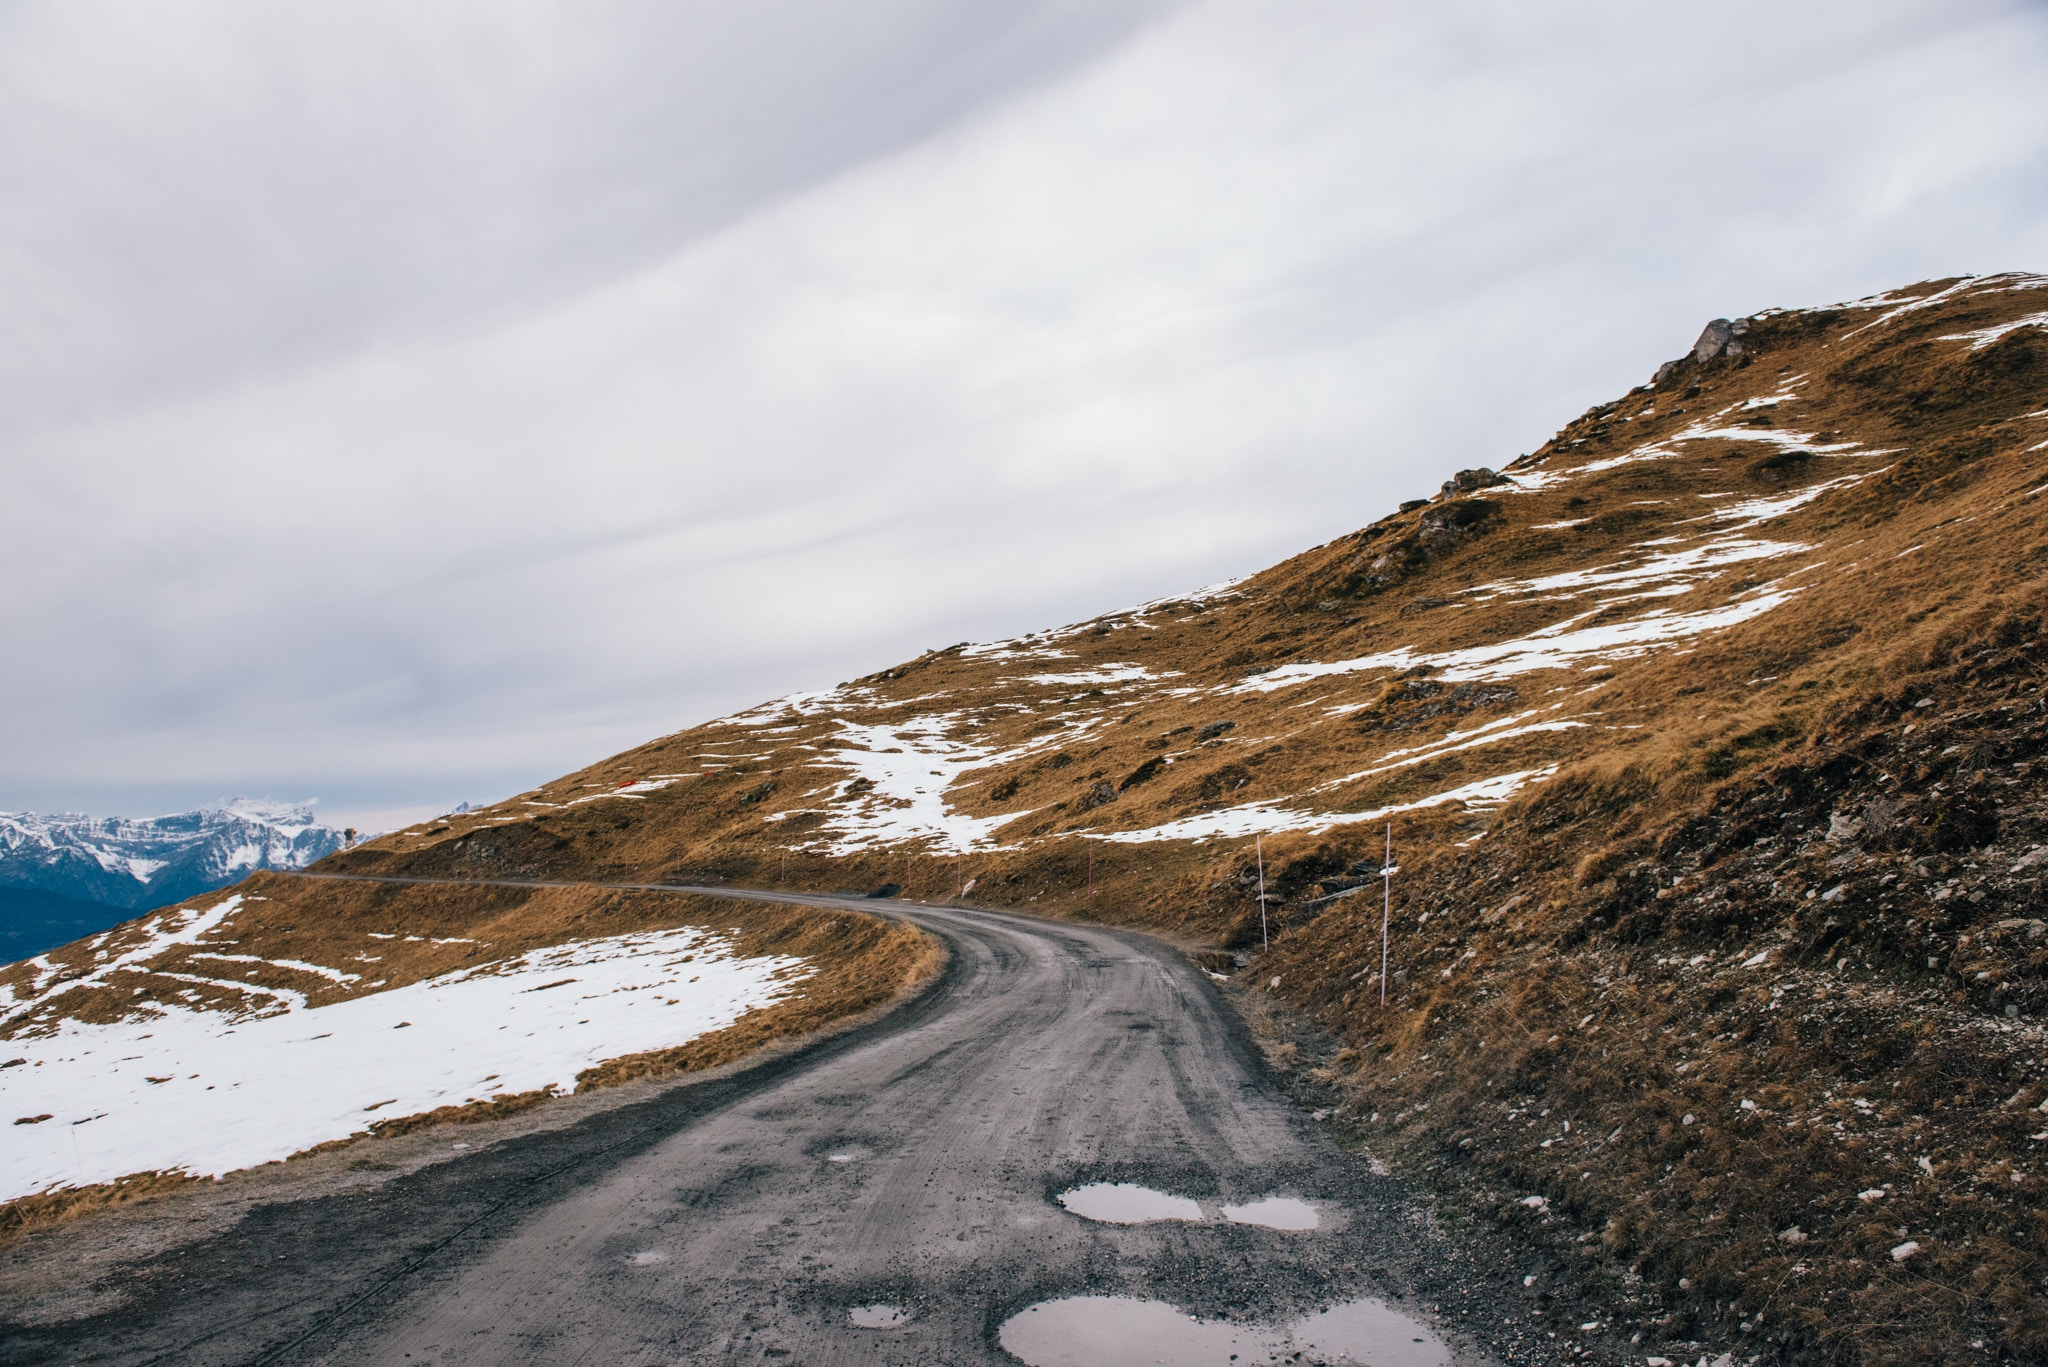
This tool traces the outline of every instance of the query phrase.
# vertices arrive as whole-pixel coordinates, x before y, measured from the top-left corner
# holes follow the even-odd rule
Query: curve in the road
[[[996,1345],[1002,1322],[1034,1303],[1061,1297],[1118,1295],[1163,1301],[1207,1317],[1238,1316],[1274,1324],[1364,1294],[1436,1298],[1460,1283],[1455,1254],[1413,1220],[1396,1184],[1374,1176],[1274,1088],[1242,1029],[1204,974],[1171,947],[1130,932],[969,909],[725,888],[606,883],[600,886],[887,910],[943,938],[953,960],[930,992],[880,1021],[727,1077],[690,1083],[564,1129],[503,1141],[360,1194],[261,1208],[230,1235],[139,1269],[134,1301],[113,1316],[0,1337],[6,1361],[400,1364],[1013,1362]],[[1323,1214],[1320,1229],[1291,1233],[1213,1219],[1121,1225],[1086,1220],[1055,1203],[1059,1192],[1089,1182],[1136,1182],[1217,1208],[1277,1194],[1305,1199]],[[853,1312],[876,1304],[899,1308],[885,1328],[860,1328]]]

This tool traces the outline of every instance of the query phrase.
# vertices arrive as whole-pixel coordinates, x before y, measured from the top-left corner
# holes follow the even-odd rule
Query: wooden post
[[[1386,833],[1386,850],[1383,859],[1382,875],[1383,879],[1383,938],[1382,971],[1380,977],[1382,1008],[1387,1004],[1387,995],[1390,937],[1390,901],[1391,879],[1396,870],[1391,859],[1391,823],[1389,822]]]
[[[1270,941],[1267,918],[1266,894],[1263,876],[1262,836],[1255,836],[1255,850],[1258,872],[1258,898],[1261,917],[1262,939],[1262,952],[1270,949]]]

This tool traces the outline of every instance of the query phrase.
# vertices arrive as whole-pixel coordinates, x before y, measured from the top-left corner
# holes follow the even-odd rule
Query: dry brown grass
[[[1477,853],[1418,858],[1401,909],[1395,1010],[1355,1009],[1329,966],[1375,959],[1378,926],[1325,918],[1286,945],[1270,965],[1314,975],[1298,996],[1361,1045],[1343,1079],[1353,1123],[1369,1142],[1513,1222],[1535,1220],[1518,1198],[1545,1195],[1558,1235],[1596,1234],[1607,1291],[1658,1342],[1747,1339],[1758,1350],[1872,1364],[1975,1361],[1980,1343],[2024,1361],[2048,1348],[2041,1278],[2048,1242],[2032,1171],[2044,1086],[2042,1032],[2029,1023],[2048,1003],[2048,933],[2034,933],[2041,879],[2006,873],[2016,854],[2048,838],[2048,813],[2030,776],[2048,737],[2039,698],[2048,595],[2036,590],[1985,604],[1873,669],[1870,691],[1838,698],[1722,781],[1703,785],[1681,767],[1669,782],[1556,783],[1511,810]],[[1994,824],[1951,834],[1960,805],[1991,784],[2000,792]],[[1879,802],[1889,824],[1829,843],[1835,813],[1870,813]]]
[[[31,1231],[139,1201],[151,1200],[182,1191],[207,1180],[179,1172],[149,1172],[127,1176],[116,1181],[46,1192],[0,1204],[0,1242]]]

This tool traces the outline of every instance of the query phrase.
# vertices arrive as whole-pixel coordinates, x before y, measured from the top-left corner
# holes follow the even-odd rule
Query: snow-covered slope
[[[310,1005],[307,992],[234,982],[237,1009],[210,1009],[195,989],[192,1001],[160,1001],[146,1014],[108,1022],[57,1018],[39,1032],[9,1041],[0,1068],[0,1097],[14,1123],[0,1129],[0,1202],[59,1186],[84,1186],[150,1170],[211,1176],[273,1160],[360,1132],[377,1120],[547,1089],[573,1091],[578,1073],[608,1058],[681,1044],[778,1000],[809,974],[804,960],[779,955],[741,956],[728,934],[688,926],[575,941],[445,973],[392,989]],[[253,968],[352,987],[364,974],[226,949],[243,896],[236,893],[203,908],[161,912],[138,944],[123,944],[68,986],[140,982],[153,970],[192,983]],[[38,984],[65,971],[38,958]],[[11,986],[0,986],[0,1014],[17,1006]]]
[[[145,819],[105,818],[71,814],[0,813],[0,888],[27,889],[125,910],[157,906],[223,887],[261,869],[299,869],[341,848],[342,832],[318,823],[308,807],[237,798],[225,806]]]

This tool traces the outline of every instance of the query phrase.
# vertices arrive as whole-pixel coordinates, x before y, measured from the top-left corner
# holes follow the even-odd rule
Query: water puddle
[[[653,1250],[631,1253],[626,1260],[632,1266],[640,1267],[657,1265],[667,1261],[669,1256],[665,1251]]]
[[[1199,1221],[1205,1217],[1197,1202],[1130,1183],[1092,1183],[1061,1193],[1056,1199],[1067,1210],[1088,1219],[1106,1223],[1133,1224],[1162,1220]]]
[[[1006,1351],[1033,1367],[1247,1367],[1286,1362],[1291,1367],[1344,1364],[1348,1367],[1444,1367],[1451,1361],[1448,1347],[1423,1325],[1370,1298],[1349,1302],[1278,1327],[1196,1319],[1165,1303],[1122,1297],[1082,1296],[1044,1302],[1016,1314],[1000,1327],[999,1342]]]
[[[886,1329],[900,1326],[911,1320],[911,1313],[903,1307],[885,1303],[870,1304],[849,1309],[849,1319],[855,1327],[870,1329]]]
[[[1235,1223],[1251,1224],[1282,1231],[1307,1231],[1319,1228],[1320,1218],[1313,1205],[1296,1198],[1275,1196],[1240,1205],[1223,1205],[1219,1212],[1225,1220]]]
[[[1093,1183],[1068,1190],[1055,1198],[1066,1210],[1091,1220],[1109,1223],[1134,1224],[1166,1220],[1197,1222],[1208,1218],[1199,1202],[1131,1183]],[[1294,1197],[1270,1196],[1240,1205],[1222,1205],[1218,1213],[1226,1221],[1285,1231],[1309,1231],[1320,1227],[1320,1216],[1312,1204]]]

